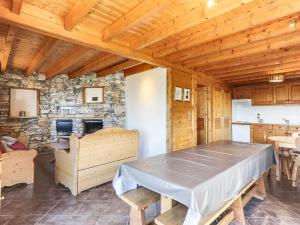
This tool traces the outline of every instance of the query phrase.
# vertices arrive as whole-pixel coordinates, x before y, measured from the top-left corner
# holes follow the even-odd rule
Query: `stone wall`
[[[104,127],[115,127],[117,126],[124,127],[126,122],[125,105],[125,81],[123,73],[116,73],[105,77],[97,78],[95,73],[80,76],[75,79],[69,79],[67,75],[59,75],[50,80],[46,80],[44,75],[38,74],[28,77],[19,72],[8,72],[0,76],[0,127],[4,128],[6,123],[9,123],[12,130],[25,132],[28,139],[29,139],[31,148],[36,148],[44,143],[56,141],[56,120],[60,118],[68,118],[73,119],[74,132],[78,135],[82,135],[82,124],[81,122],[83,118],[93,118],[102,119],[104,123]],[[9,119],[9,87],[35,88],[40,90],[40,116],[35,119]],[[82,100],[82,87],[98,87],[104,86],[104,103],[85,104]],[[68,115],[62,115],[61,110],[65,108],[69,109]],[[12,124],[17,124],[21,124],[18,129],[13,129]],[[1,128],[0,132],[4,132]]]

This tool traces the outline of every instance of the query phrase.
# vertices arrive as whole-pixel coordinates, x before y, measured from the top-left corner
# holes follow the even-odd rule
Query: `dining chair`
[[[293,159],[292,174],[291,178],[293,187],[297,187],[297,173],[298,169],[300,166],[300,137],[298,136],[295,141],[295,148],[291,154],[292,154]]]

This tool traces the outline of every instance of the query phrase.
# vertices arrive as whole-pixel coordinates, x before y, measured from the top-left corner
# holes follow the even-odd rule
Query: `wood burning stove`
[[[73,129],[73,121],[71,120],[57,120],[56,122],[56,126],[57,136],[60,137],[68,137],[72,135]]]
[[[95,132],[101,129],[103,129],[103,122],[102,120],[98,120],[94,119],[92,120],[85,120],[81,121],[83,122],[83,130],[84,134],[90,134]]]

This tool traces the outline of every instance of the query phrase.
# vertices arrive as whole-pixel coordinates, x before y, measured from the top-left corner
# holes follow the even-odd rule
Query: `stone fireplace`
[[[98,78],[95,73],[90,73],[70,80],[67,75],[59,75],[50,80],[46,80],[44,75],[38,74],[29,77],[24,75],[20,72],[8,72],[0,76],[0,124],[2,127],[0,133],[6,133],[2,130],[9,124],[10,130],[17,133],[21,131],[25,133],[30,142],[30,148],[37,148],[39,145],[57,141],[57,132],[56,130],[57,120],[72,120],[73,127],[72,129],[74,134],[81,136],[84,134],[84,121],[93,120],[102,120],[102,127],[124,127],[126,119],[125,106],[125,81],[123,73],[115,73],[105,77]],[[9,87],[35,88],[40,90],[39,113],[39,117],[34,119],[10,119],[8,114],[9,112]],[[82,99],[82,89],[85,87],[100,87],[104,87],[104,103],[85,104]]]

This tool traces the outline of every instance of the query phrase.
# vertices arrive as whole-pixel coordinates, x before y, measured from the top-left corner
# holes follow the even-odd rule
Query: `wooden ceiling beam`
[[[239,78],[228,80],[226,82],[230,83],[234,84],[233,83],[237,84],[241,83],[246,84],[254,84],[252,83],[257,82],[268,81],[270,75],[262,75],[258,76],[252,76],[250,79],[249,77]],[[300,78],[300,71],[295,71],[285,75],[285,79]]]
[[[218,74],[223,74],[237,72],[241,72],[247,70],[262,68],[267,66],[284,65],[285,63],[298,62],[300,61],[300,53],[298,53],[290,56],[282,57],[275,59],[259,61],[258,62],[250,63],[242,65],[224,68],[222,69],[212,70],[206,71],[206,75],[207,74],[211,76],[218,76]]]
[[[78,0],[80,1],[76,1],[75,5],[73,6],[69,12],[65,17],[64,22],[64,28],[69,31],[73,29],[80,21],[81,19],[85,17],[96,4],[99,1],[97,0]]]
[[[102,37],[104,41],[109,41],[127,31],[138,24],[145,19],[145,18],[150,17],[159,11],[163,8],[169,3],[172,2],[169,0],[146,0],[142,1],[130,10],[120,18],[103,30]]]
[[[141,62],[134,60],[129,59],[116,65],[111,66],[102,70],[98,72],[97,71],[97,76],[100,77],[104,76],[117,72],[122,71],[135,66],[141,64]]]
[[[79,62],[84,53],[85,53],[89,50],[87,49],[88,48],[75,46],[73,49],[65,54],[60,58],[56,60],[53,64],[49,66],[45,73],[48,79],[62,72],[66,69]]]
[[[86,63],[85,64],[84,66],[77,70],[70,73],[69,72],[69,77],[72,78],[74,78],[80,75],[84,74],[88,72],[96,72],[104,68],[120,62],[120,61],[124,60],[124,58],[120,56],[116,55],[114,55],[102,52],[97,56],[93,58]]]
[[[131,42],[131,48],[136,50],[144,48],[150,45],[160,41],[185,30],[195,26],[207,20],[218,16],[224,13],[232,10],[239,7],[245,3],[253,1],[253,0],[240,1],[232,0],[224,0],[219,2],[217,6],[211,8],[207,7],[206,3],[204,3],[199,6],[192,9],[180,16],[171,19],[166,22],[161,26]]]
[[[198,71],[200,71],[207,72],[213,70],[220,70],[225,69],[232,67],[241,67],[246,66],[252,63],[257,63],[265,61],[274,60],[278,60],[282,58],[289,57],[298,54],[300,54],[300,45],[294,45],[296,46],[291,46],[286,48],[282,48],[274,50],[272,50],[262,53],[260,53],[239,57],[235,59],[230,59],[224,60],[221,62],[207,64],[194,68]]]
[[[289,33],[278,37],[247,44],[249,45],[242,46],[235,48],[222,51],[206,56],[202,56],[191,59],[186,60],[182,62],[182,65],[191,68],[202,66],[212,63],[217,63],[223,61],[223,60],[234,59],[248,55],[256,54],[260,53],[262,54],[267,52],[271,50],[274,50],[282,48],[287,48],[296,45],[300,45],[300,38],[299,40],[300,31],[295,31],[297,32]]]
[[[56,46],[58,45],[59,41],[58,39],[50,38],[46,38],[45,42],[42,45],[36,54],[31,61],[26,71],[27,76],[28,75],[31,75],[33,71],[35,71],[47,58],[55,49]]]
[[[281,69],[285,69],[299,67],[300,69],[300,60],[297,61],[285,63],[281,63],[276,65],[257,67],[257,68],[243,70],[235,72],[231,72],[219,74],[215,74],[212,76],[219,78],[229,77],[242,75],[244,74],[248,74],[264,72],[276,70]]]
[[[20,14],[22,8],[23,2],[25,0],[11,0],[11,11],[16,14]]]
[[[173,40],[153,49],[154,53],[154,57],[161,57],[195,46],[237,33],[259,25],[263,25],[279,19],[299,12],[300,2],[292,0],[276,0],[270,1],[256,0],[239,8],[202,23],[184,37]]]
[[[129,68],[125,70],[124,71],[124,75],[125,77],[137,74],[138,73],[139,73],[152,69],[156,68],[157,66],[152,65],[144,63],[139,65],[138,65],[134,67]]]
[[[55,23],[52,21],[45,20],[34,16],[34,12],[30,11],[17,15],[13,13],[8,9],[0,5],[0,20],[5,23],[10,24],[19,27],[48,36],[83,46],[101,51],[105,51],[110,53],[119,55],[123,57],[128,58],[150,64],[163,67],[168,67],[182,71],[190,73],[195,73],[195,71],[176,64],[172,64],[166,60],[153,58],[153,56],[140,51],[133,51],[125,46],[110,42],[105,42],[99,37],[99,33],[92,33],[83,31],[78,29],[74,29],[70,31],[65,30],[64,27],[59,22]],[[212,81],[219,82],[219,81],[207,76],[203,73],[198,72],[198,75],[204,78]],[[25,0],[24,4],[29,4]]]
[[[8,62],[14,40],[17,32],[17,28],[12,26],[8,26],[8,29],[7,34],[5,40],[5,44],[2,56],[1,57],[1,72],[4,73],[7,67]]]
[[[243,46],[260,41],[268,39],[295,32],[300,30],[300,26],[290,27],[289,24],[292,19],[300,20],[300,13],[297,13],[279,20],[274,21],[270,24],[263,25],[246,30],[226,37],[215,40],[210,42],[179,51],[173,54],[167,56],[168,60],[175,63],[186,60],[190,58],[194,58],[199,56],[203,56],[216,53],[219,53],[225,50],[233,49],[237,47]]]

